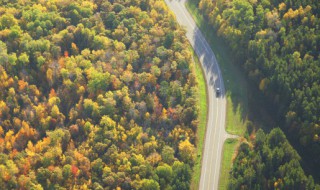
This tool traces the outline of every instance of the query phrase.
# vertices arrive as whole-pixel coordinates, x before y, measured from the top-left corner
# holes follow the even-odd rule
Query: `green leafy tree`
[[[155,181],[151,179],[143,179],[141,185],[141,189],[144,190],[160,190],[160,188],[159,184]]]

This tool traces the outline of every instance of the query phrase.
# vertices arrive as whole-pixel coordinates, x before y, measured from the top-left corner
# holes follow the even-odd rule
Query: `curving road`
[[[202,65],[204,71],[207,84],[208,104],[208,118],[204,148],[202,160],[202,164],[200,184],[199,190],[214,190],[218,189],[220,170],[222,151],[224,141],[228,136],[225,130],[226,104],[224,83],[216,58],[214,54],[201,32],[196,25],[192,17],[187,10],[185,6],[186,0],[165,0],[166,3],[176,16],[178,23],[186,29],[186,34],[187,38],[194,49]],[[221,90],[221,95],[217,98],[215,90],[218,86]]]

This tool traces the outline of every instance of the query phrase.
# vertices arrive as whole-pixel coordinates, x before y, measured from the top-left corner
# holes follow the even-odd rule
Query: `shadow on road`
[[[202,66],[205,72],[205,73],[207,80],[208,88],[214,88],[212,89],[220,88],[221,90],[221,95],[219,96],[224,97],[225,95],[225,90],[223,82],[222,75],[217,64],[217,61],[215,56],[200,30],[197,28],[194,29],[193,37],[195,44],[195,48],[194,48],[199,59],[203,61]]]

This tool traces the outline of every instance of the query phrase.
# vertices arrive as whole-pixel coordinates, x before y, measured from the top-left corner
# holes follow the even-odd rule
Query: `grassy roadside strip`
[[[236,61],[231,58],[230,50],[226,47],[225,43],[218,37],[216,35],[213,29],[207,24],[197,8],[194,0],[188,0],[186,6],[193,17],[198,27],[199,27],[215,54],[223,75],[226,91],[227,106],[226,115],[226,131],[229,133],[241,136],[245,134],[246,129],[247,117],[249,108],[248,103],[248,85],[244,75],[237,66]],[[236,149],[239,140],[233,139],[228,139],[224,144],[223,153],[223,157],[221,165],[219,185],[219,189],[227,189],[229,181],[229,172],[231,168],[232,164],[232,157]],[[198,189],[194,187],[196,186],[192,186],[192,189]]]
[[[223,160],[221,168],[219,184],[219,189],[222,190],[226,190],[228,187],[229,171],[231,170],[233,155],[234,157],[234,152],[239,143],[237,139],[227,139],[224,144],[223,149]]]
[[[194,189],[194,190],[198,189],[200,181],[201,169],[203,146],[205,138],[207,119],[207,89],[203,71],[197,56],[196,55],[193,49],[191,47],[190,51],[192,52],[195,65],[196,76],[199,87],[199,92],[198,96],[199,102],[199,127],[197,131],[197,146],[195,164],[193,168],[193,172],[192,177],[190,189]]]

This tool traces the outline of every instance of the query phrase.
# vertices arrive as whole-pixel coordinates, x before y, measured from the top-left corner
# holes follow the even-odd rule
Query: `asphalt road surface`
[[[223,144],[228,135],[225,130],[226,105],[225,90],[222,75],[215,56],[201,32],[196,25],[192,17],[187,10],[185,6],[186,0],[165,0],[168,6],[176,16],[178,22],[182,27],[186,29],[186,35],[197,55],[202,65],[204,71],[207,84],[208,96],[208,118],[202,163],[201,176],[199,190],[214,190],[218,189]],[[216,88],[220,88],[220,95],[216,96]]]

